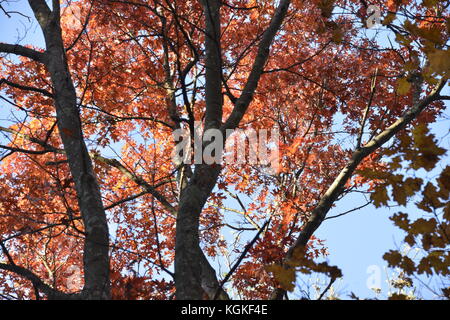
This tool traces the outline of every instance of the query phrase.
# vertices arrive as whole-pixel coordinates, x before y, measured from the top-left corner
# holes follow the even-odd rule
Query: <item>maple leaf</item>
[[[449,75],[450,73],[450,51],[448,50],[433,49],[428,53],[428,57],[430,64],[430,68],[431,72],[445,75]]]
[[[400,95],[404,95],[408,93],[409,92],[411,87],[411,83],[405,78],[400,78],[397,83],[397,91]]]
[[[371,198],[374,202],[375,207],[379,207],[383,205],[386,205],[387,203],[390,199],[388,195],[386,187],[380,186],[378,187],[376,187],[374,192],[371,194]]]
[[[384,254],[383,257],[383,259],[387,261],[390,266],[394,267],[399,265],[402,260],[402,255],[397,251],[390,250],[389,252]]]
[[[289,268],[285,268],[282,266],[274,264],[274,265],[267,266],[266,269],[268,272],[272,272],[275,278],[284,289],[288,291],[293,291],[295,287],[295,269]]]

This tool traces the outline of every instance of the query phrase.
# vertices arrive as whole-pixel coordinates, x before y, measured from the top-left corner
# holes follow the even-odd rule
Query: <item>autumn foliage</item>
[[[447,151],[436,144],[427,128],[441,116],[447,97],[442,93],[450,75],[449,12],[445,0],[368,1],[338,0],[248,1],[82,0],[60,2],[60,13],[64,58],[76,94],[71,110],[78,112],[81,131],[61,125],[63,110],[58,101],[62,96],[48,60],[34,59],[25,49],[42,54],[50,52],[43,43],[24,43],[24,55],[0,43],[1,107],[11,109],[12,121],[1,121],[0,204],[0,293],[3,298],[35,299],[48,297],[43,285],[23,270],[28,270],[43,283],[63,294],[79,294],[85,286],[86,236],[87,215],[79,208],[83,193],[75,177],[68,141],[84,141],[87,151],[83,159],[92,166],[109,228],[109,276],[111,288],[105,296],[115,299],[164,299],[183,298],[232,298],[255,299],[282,298],[295,287],[295,272],[320,272],[334,279],[343,276],[338,268],[313,261],[328,254],[323,241],[312,235],[337,200],[356,190],[368,191],[376,208],[392,201],[404,206],[417,196],[422,197],[416,206],[421,210],[438,215],[411,220],[406,212],[392,216],[393,223],[408,233],[405,243],[421,246],[427,253],[417,264],[395,250],[384,255],[390,265],[403,268],[406,273],[436,273],[447,277],[450,263],[448,254],[450,173],[447,165],[436,180],[427,183],[410,172],[433,169]],[[193,133],[196,120],[205,128],[279,129],[279,169],[274,173],[261,166],[244,163],[224,163],[220,166],[191,166],[173,162],[174,130],[184,128]],[[380,8],[380,28],[389,33],[389,40],[366,26],[368,4]],[[196,279],[201,274],[203,293],[185,293],[184,279]],[[182,278],[176,265],[195,263]],[[397,136],[393,148],[381,148],[391,137]],[[199,215],[190,226],[183,217]],[[183,256],[183,251],[197,255],[195,259]],[[265,39],[269,40],[269,50],[264,50]],[[179,244],[182,236],[191,237]],[[216,5],[221,16],[214,15]]]

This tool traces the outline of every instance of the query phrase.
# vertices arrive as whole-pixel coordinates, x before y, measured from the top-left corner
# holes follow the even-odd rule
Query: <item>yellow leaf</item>
[[[434,44],[442,44],[442,39],[441,30],[434,28],[429,29],[427,28],[420,28],[419,31],[420,29],[419,33],[421,37],[433,43]]]
[[[387,179],[392,175],[389,173],[384,171],[371,169],[372,168],[365,168],[361,170],[358,170],[358,174],[366,178],[371,179],[383,180]]]
[[[433,219],[428,220],[421,218],[415,221],[411,224],[411,228],[409,232],[412,234],[421,234],[430,233],[436,230],[436,220],[432,218]]]
[[[401,185],[395,184],[393,187],[392,195],[394,199],[398,204],[402,205],[406,205],[407,196],[405,190]]]
[[[422,186],[423,180],[420,178],[407,178],[403,184],[403,187],[407,196],[412,196],[418,191],[421,189],[421,184]]]
[[[431,275],[432,274],[430,261],[429,261],[428,257],[423,257],[418,265],[417,269],[419,274],[421,274],[425,273],[429,275]]]
[[[445,189],[448,191],[450,191],[450,166],[446,166],[446,167],[441,173],[438,179],[437,180],[441,189]]]
[[[444,204],[439,200],[440,194],[432,183],[428,183],[425,187],[425,189],[423,193],[423,197],[424,197],[423,201],[430,205],[433,208],[439,208],[443,206]]]
[[[415,35],[417,36],[420,31],[419,32],[419,27],[411,22],[412,21],[406,20],[403,25],[406,30],[409,31],[410,34]]]
[[[397,251],[390,250],[389,252],[388,252],[383,255],[383,259],[387,261],[389,265],[389,266],[394,267],[398,266],[402,260],[402,255]]]
[[[295,269],[293,268],[286,268],[280,265],[274,264],[265,267],[268,272],[272,272],[274,276],[276,281],[279,283],[282,288],[288,291],[293,291],[295,287],[294,283],[295,281]]]
[[[423,0],[422,5],[428,8],[431,8],[435,6],[438,2],[438,0]]]
[[[391,163],[388,164],[389,168],[393,171],[394,171],[401,168],[402,167],[401,164],[402,158],[399,156],[395,156],[397,157],[392,158]]]
[[[450,51],[446,50],[434,49],[427,53],[428,54],[429,66],[431,70],[431,72],[442,74],[450,74]]]
[[[414,146],[419,150],[415,150],[410,159],[412,160],[411,167],[414,169],[424,168],[425,170],[429,171],[433,169],[438,161],[440,156],[444,154],[446,150],[437,146],[433,134],[428,134],[429,130],[425,124],[419,124],[413,129],[412,134],[413,132]]]
[[[412,40],[404,36],[399,33],[397,33],[396,36],[396,42],[404,46],[409,46],[412,41]]]
[[[321,11],[322,16],[327,17],[325,18],[330,18],[333,10],[334,8],[334,4],[335,0],[321,0],[318,5],[318,6]]]
[[[407,274],[409,275],[413,274],[416,268],[415,269],[415,265],[412,259],[407,256],[403,256],[402,259],[402,261],[400,265],[401,269]]]
[[[409,61],[404,64],[403,69],[406,71],[413,71],[418,69],[419,65],[416,61]]]
[[[344,34],[342,30],[339,28],[338,28],[332,31],[332,38],[331,38],[334,43],[338,44],[342,42]]]
[[[409,91],[411,87],[411,83],[406,80],[408,79],[404,78],[400,78],[397,82],[397,90],[398,94],[402,95],[406,95]]]
[[[395,222],[393,223],[400,228],[405,231],[408,231],[410,226],[410,222],[406,213],[396,213],[398,214],[394,214],[390,219]]]
[[[449,202],[444,209],[444,213],[443,218],[447,220],[450,220],[450,202]]]
[[[389,295],[389,300],[408,300],[408,297],[406,295],[402,294],[393,293],[390,297]]]
[[[382,22],[383,25],[388,25],[393,22],[396,18],[396,14],[394,13],[388,13],[384,20]]]
[[[382,205],[387,205],[387,201],[389,200],[389,195],[388,197],[387,191],[385,186],[380,186],[375,188],[375,192],[371,194],[371,198],[374,202],[374,204],[376,207],[380,207]]]

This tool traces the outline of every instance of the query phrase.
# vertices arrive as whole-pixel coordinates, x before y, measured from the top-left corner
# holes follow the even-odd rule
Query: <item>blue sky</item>
[[[371,266],[378,266],[381,271],[381,283],[383,291],[387,290],[385,269],[386,264],[381,255],[390,249],[399,248],[402,235],[388,218],[398,209],[375,209],[372,205],[338,218],[325,221],[316,233],[317,237],[326,240],[326,245],[329,249],[330,254],[327,258],[330,264],[339,266],[342,270],[344,275],[344,280],[337,285],[338,293],[346,294],[352,291],[362,297],[374,297],[373,292],[367,287],[366,283],[369,277],[368,270]],[[39,31],[26,2],[22,0],[15,4],[14,8],[30,16],[32,21],[31,26],[27,19],[19,18],[15,15],[10,19],[0,13],[0,42],[16,43],[26,35],[26,41],[21,41],[22,45],[29,43],[42,46],[43,38]],[[363,196],[352,194],[339,201],[336,206],[328,215],[332,216],[354,208],[365,203]],[[433,125],[433,129],[438,137],[446,135],[449,129],[449,120],[439,122]],[[9,109],[4,102],[0,100],[0,126],[7,126],[11,124],[5,121]],[[450,141],[448,137],[440,144],[449,150]],[[448,164],[450,158],[447,153],[443,162]],[[447,95],[450,91],[446,87]]]

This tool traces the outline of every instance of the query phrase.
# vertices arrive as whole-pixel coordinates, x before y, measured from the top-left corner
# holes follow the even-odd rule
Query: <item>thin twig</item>
[[[271,219],[269,218],[259,230],[255,236],[246,246],[244,250],[236,262],[231,269],[220,283],[219,287],[218,287],[214,296],[213,300],[217,299],[223,287],[223,286],[229,279],[233,274],[254,244],[258,239],[261,234],[269,224]]]

